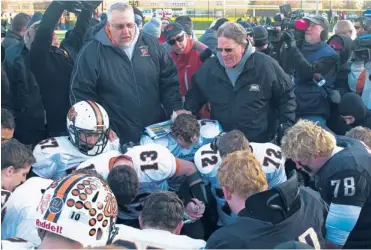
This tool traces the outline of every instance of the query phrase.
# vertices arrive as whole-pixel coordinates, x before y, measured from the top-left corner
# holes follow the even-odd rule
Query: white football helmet
[[[94,156],[102,153],[108,142],[109,126],[109,118],[107,113],[103,107],[97,103],[92,101],[80,101],[71,107],[68,113],[67,118],[67,127],[69,134],[70,139],[73,144],[78,148],[80,152],[90,156]]]
[[[35,222],[36,227],[78,242],[85,247],[98,247],[110,244],[117,231],[115,224],[118,213],[118,205],[115,197],[108,185],[98,178],[83,174],[73,174],[53,182],[45,191],[41,200],[37,208],[38,216]]]

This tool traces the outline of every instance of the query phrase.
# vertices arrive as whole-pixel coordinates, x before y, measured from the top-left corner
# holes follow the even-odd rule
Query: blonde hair
[[[359,126],[357,126],[346,133],[346,136],[359,140],[363,142],[370,148],[371,148],[371,129],[365,127]]]
[[[39,26],[41,21],[36,21],[38,22],[33,23],[26,31],[24,35],[24,41],[25,45],[29,51],[31,48],[31,46],[35,37],[36,33],[37,30]]]
[[[327,157],[330,156],[336,145],[336,140],[334,136],[315,123],[311,121],[307,120],[299,120],[293,127],[288,130],[282,140],[281,148],[284,154],[289,158],[295,161],[299,161],[306,162],[311,161],[314,157],[319,156]]]
[[[232,194],[235,194],[241,198],[246,199],[247,197],[256,193],[264,191],[268,189],[268,186],[266,177],[259,162],[252,153],[247,150],[243,151],[237,151],[229,154],[224,158],[222,163],[218,171],[218,179],[221,185],[226,187]]]

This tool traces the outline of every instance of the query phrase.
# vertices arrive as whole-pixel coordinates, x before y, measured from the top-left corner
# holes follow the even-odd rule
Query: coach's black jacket
[[[113,130],[117,133],[121,143],[131,142],[139,142],[142,132],[146,126],[166,120],[173,112],[182,108],[177,71],[176,67],[169,53],[159,44],[157,40],[149,35],[140,32],[135,43],[131,61],[122,48],[112,44],[106,33],[105,26],[95,34],[94,38],[84,46],[77,58],[72,75],[70,97],[72,104],[84,100],[96,101],[104,107],[108,113]]]
[[[48,130],[51,136],[61,135],[67,131],[66,126],[66,119],[67,113],[70,107],[69,99],[70,79],[71,73],[73,69],[73,61],[83,44],[85,34],[89,26],[89,22],[91,17],[92,11],[84,10],[80,13],[74,29],[69,37],[62,42],[60,48],[52,47],[52,36],[56,25],[65,8],[55,0],[48,7],[38,28],[30,50],[28,54],[29,68],[33,74],[39,87],[47,118]]]
[[[219,121],[226,132],[235,129],[241,130],[246,136],[250,140],[254,142],[267,142],[271,140],[275,133],[277,124],[285,123],[289,124],[293,124],[295,120],[295,111],[296,105],[292,81],[275,60],[264,54],[259,52],[255,52],[246,61],[242,72],[233,86],[226,73],[224,68],[216,57],[209,58],[205,63],[192,78],[192,86],[186,96],[185,109],[189,110],[196,114],[205,103],[210,102],[211,106],[211,118]]]

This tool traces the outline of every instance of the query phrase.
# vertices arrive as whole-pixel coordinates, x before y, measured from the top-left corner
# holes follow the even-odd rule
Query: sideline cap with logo
[[[35,222],[36,227],[78,242],[85,247],[98,247],[107,245],[113,238],[115,230],[115,223],[118,212],[117,200],[108,185],[98,178],[82,174],[73,174],[53,182],[45,191],[41,200],[37,208],[38,216]]]
[[[167,25],[164,30],[164,34],[167,41],[171,39],[172,37],[177,35],[183,32],[185,32],[182,25],[178,23],[171,23]]]

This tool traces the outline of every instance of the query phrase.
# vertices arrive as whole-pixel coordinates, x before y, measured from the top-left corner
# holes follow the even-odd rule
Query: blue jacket
[[[212,29],[207,29],[204,34],[200,37],[199,41],[206,45],[209,48],[214,52],[216,53],[217,42],[217,38],[216,31]]]
[[[313,81],[314,74],[317,73],[321,74],[326,80],[326,84],[325,85],[327,89],[334,89],[334,82],[337,72],[337,68],[339,60],[339,57],[335,51],[328,45],[324,42],[319,42],[321,43],[313,44],[305,43],[300,51],[296,48],[290,48],[290,58],[292,58],[293,68],[295,69],[294,78],[297,107],[296,112],[298,118],[301,116],[320,116],[326,118],[328,118],[330,114],[330,101],[327,97],[327,94],[323,87],[318,87]]]

